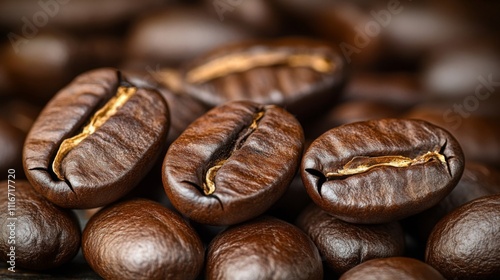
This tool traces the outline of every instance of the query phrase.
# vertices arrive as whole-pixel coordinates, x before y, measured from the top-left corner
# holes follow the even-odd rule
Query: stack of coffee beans
[[[1,279],[500,279],[500,95],[500,59],[496,2],[472,5],[463,1],[325,1],[282,1],[176,0],[119,1],[6,0],[0,3],[0,167],[5,176],[0,181]]]

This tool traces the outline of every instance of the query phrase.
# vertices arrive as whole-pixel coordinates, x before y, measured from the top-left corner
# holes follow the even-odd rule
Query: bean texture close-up
[[[0,13],[0,279],[72,279],[76,280],[125,279],[262,279],[283,280],[306,279],[500,279],[498,200],[500,185],[500,1],[297,0],[22,0],[1,0]]]

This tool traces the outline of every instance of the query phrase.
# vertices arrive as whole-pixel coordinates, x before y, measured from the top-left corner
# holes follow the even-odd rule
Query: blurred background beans
[[[168,104],[170,124],[165,146],[158,151],[152,168],[121,201],[142,197],[154,200],[175,211],[165,192],[161,181],[162,163],[168,148],[190,124],[220,102],[213,97],[235,96],[239,99],[259,98],[267,103],[281,105],[299,119],[304,132],[306,146],[330,129],[347,124],[384,118],[407,118],[424,120],[445,129],[458,141],[465,155],[465,170],[456,187],[434,207],[400,221],[405,239],[403,256],[414,258],[390,260],[368,264],[368,271],[374,267],[382,273],[393,273],[385,264],[392,263],[399,267],[417,268],[439,278],[435,271],[417,261],[425,262],[425,247],[437,247],[435,240],[425,244],[429,235],[444,217],[474,199],[498,193],[498,175],[500,168],[500,29],[499,4],[494,1],[472,1],[319,0],[78,0],[1,0],[0,5],[0,171],[16,170],[16,179],[25,178],[21,156],[26,136],[40,113],[54,96],[82,73],[101,67],[117,68],[125,74],[133,85],[159,92]],[[185,70],[208,62],[214,53],[224,56],[234,54],[234,45],[256,50],[286,38],[300,38],[325,44],[338,56],[341,73],[325,85],[305,67],[290,68],[281,63],[264,66],[257,63],[251,71],[227,74],[223,86],[212,81],[195,87],[186,82]],[[264,213],[293,224],[299,215],[312,202],[298,173],[293,175],[282,196]],[[20,268],[14,276],[21,278],[56,278],[99,279],[79,253],[72,261],[59,268],[35,272]],[[226,228],[188,221],[206,246]],[[480,219],[467,222],[474,233],[493,229]],[[430,263],[445,276],[462,277],[442,269],[444,254]],[[77,210],[82,226],[98,209]],[[340,276],[325,264],[324,279],[336,279]],[[12,277],[5,262],[0,267],[0,278]],[[440,250],[451,256],[450,248]],[[500,258],[494,251],[488,257]],[[306,50],[301,55],[313,54]],[[293,95],[300,91],[306,95]]]

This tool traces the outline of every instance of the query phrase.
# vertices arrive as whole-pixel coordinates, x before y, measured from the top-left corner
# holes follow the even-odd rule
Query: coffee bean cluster
[[[498,38],[498,3],[470,3],[466,1],[281,1],[170,0],[122,1],[3,0],[0,5],[0,166],[6,176],[0,180],[1,278],[146,279],[500,279],[500,135],[500,56]]]

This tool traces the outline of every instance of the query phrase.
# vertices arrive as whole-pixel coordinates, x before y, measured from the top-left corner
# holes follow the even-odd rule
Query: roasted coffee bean
[[[9,173],[9,180],[0,182],[0,204],[3,210],[0,214],[0,221],[2,236],[0,240],[0,248],[2,252],[0,259],[7,262],[12,261],[15,268],[25,268],[31,270],[45,270],[60,266],[72,260],[80,249],[80,228],[76,215],[69,210],[59,208],[48,201],[33,189],[29,182],[24,180],[16,180],[15,173]]]
[[[91,267],[101,276],[106,279],[195,279],[200,272],[203,266],[204,249],[200,239],[196,233],[181,216],[157,203],[142,198],[113,205],[103,209],[91,218],[84,230],[82,240],[82,248],[85,258]]]
[[[497,194],[500,194],[500,172],[490,166],[481,163],[473,162],[466,162],[463,174],[457,186],[442,200],[438,204],[419,214],[415,217],[417,222],[421,237],[425,240],[431,232],[434,226],[446,215],[462,205],[480,197]]]
[[[428,240],[425,259],[427,263],[431,265],[441,272],[448,279],[497,279],[500,274],[500,195],[492,195],[474,200],[458,208],[442,219],[435,227]]]
[[[389,258],[382,258],[370,260],[359,265],[350,270],[341,276],[339,280],[389,280],[396,279],[419,280],[444,280],[445,278],[435,269],[429,265],[416,259],[401,257],[393,257]]]
[[[26,139],[23,157],[24,168],[30,181],[38,192],[59,206],[73,208],[91,208],[105,205],[118,199],[130,191],[151,168],[164,146],[169,125],[169,113],[167,105],[162,97],[157,91],[135,87],[131,84],[114,69],[99,69],[81,75],[54,97],[46,106],[33,126]]]
[[[163,164],[163,182],[166,192],[172,203],[181,213],[198,222],[214,225],[228,225],[238,223],[255,217],[263,213],[277,201],[284,192],[293,178],[298,166],[303,148],[304,138],[301,126],[295,118],[283,109],[273,105],[262,105],[246,101],[236,101],[222,105],[211,110],[190,125],[169,148]]]
[[[311,238],[317,247],[320,253],[330,268],[339,275],[359,264],[370,259],[398,256],[402,255],[404,251],[404,235],[401,226],[396,222],[386,224],[374,225],[358,225],[345,222],[334,217],[312,204],[303,211],[297,220],[296,224]]]
[[[209,245],[206,260],[206,279],[293,279],[323,279],[323,269],[321,259],[317,249],[312,241],[304,233],[294,226],[275,218],[265,217],[236,226],[231,227],[217,236]]]
[[[436,204],[449,193],[458,182],[463,172],[464,156],[458,143],[447,131],[423,121],[402,119],[382,119],[344,125],[330,130],[315,140],[304,154],[300,170],[303,181],[308,193],[316,204],[332,215],[347,222],[360,223],[383,223],[397,220],[420,212]]]
[[[328,108],[339,95],[338,90],[344,82],[346,74],[346,66],[340,54],[329,45],[321,42],[303,38],[285,38],[272,41],[252,42],[219,48],[195,60],[184,67],[181,74],[186,92],[196,98],[211,106],[217,106],[228,101],[241,100],[248,100],[263,104],[273,104],[286,107],[288,111],[302,118]]]

